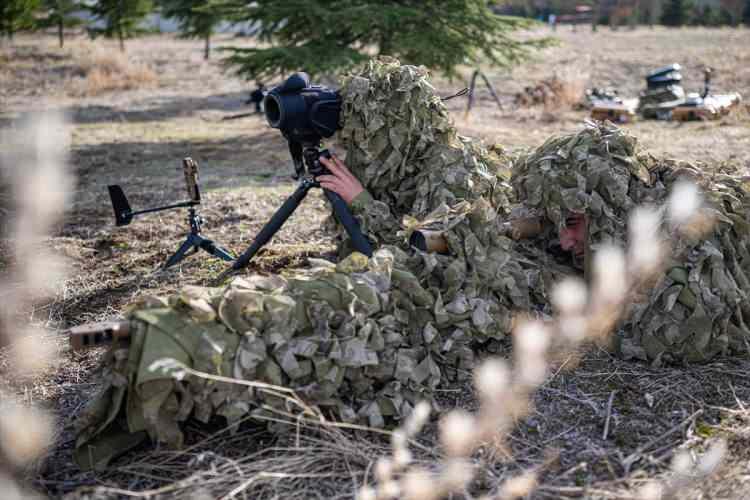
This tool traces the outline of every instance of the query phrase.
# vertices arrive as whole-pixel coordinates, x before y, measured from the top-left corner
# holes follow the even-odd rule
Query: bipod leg
[[[479,73],[479,70],[475,70],[473,74],[471,79],[469,88],[468,97],[467,107],[464,115],[464,119],[468,118],[468,116],[473,105],[474,93],[476,83],[476,79]]]
[[[255,239],[242,255],[237,258],[231,267],[223,272],[212,281],[213,285],[218,285],[235,272],[247,266],[249,262],[253,257],[276,233],[293,213],[305,197],[310,189],[315,186],[315,182],[308,178],[303,178],[297,188],[275,213],[258,234]]]
[[[503,110],[503,106],[497,95],[493,86],[489,80],[484,73],[479,72],[482,77],[487,87],[498,106],[500,110]]]
[[[194,235],[190,234],[183,244],[179,248],[167,261],[163,267],[164,270],[174,265],[183,260],[186,255],[188,251],[195,248],[197,252],[197,245],[194,239]]]

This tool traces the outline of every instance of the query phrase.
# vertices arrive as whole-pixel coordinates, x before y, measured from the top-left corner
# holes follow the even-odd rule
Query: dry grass
[[[128,43],[128,57],[147,66],[159,75],[159,86],[109,91],[94,96],[67,96],[70,80],[83,77],[78,63],[90,42],[70,43],[70,52],[58,52],[54,38],[19,37],[14,48],[3,48],[0,57],[13,63],[0,67],[0,127],[14,127],[18,117],[40,106],[65,108],[74,123],[70,161],[80,180],[70,212],[47,245],[70,259],[71,271],[59,298],[34,304],[27,315],[60,327],[117,316],[127,302],[146,293],[162,293],[185,284],[204,284],[223,267],[218,261],[192,257],[169,273],[154,272],[179,244],[187,230],[182,212],[144,217],[126,228],[114,228],[105,185],[120,182],[137,208],[185,198],[179,167],[182,156],[192,156],[200,163],[205,195],[206,234],[239,253],[294,187],[286,144],[258,117],[222,122],[222,116],[243,111],[249,84],[223,74],[215,61],[203,62],[200,43],[153,36]],[[534,396],[531,414],[513,425],[508,441],[512,454],[497,456],[481,450],[473,459],[482,472],[467,488],[465,499],[495,488],[530,467],[540,471],[534,498],[630,498],[646,482],[671,476],[672,455],[682,449],[701,454],[711,439],[721,435],[728,440],[728,457],[719,473],[682,498],[750,498],[747,479],[748,453],[749,361],[723,358],[704,366],[655,368],[614,358],[595,348],[564,358]],[[221,422],[187,428],[189,449],[179,453],[143,448],[121,458],[109,472],[80,473],[71,461],[74,416],[96,388],[97,350],[81,354],[63,350],[52,369],[28,379],[13,375],[7,352],[0,356],[1,385],[9,393],[46,404],[60,418],[54,447],[39,469],[27,474],[37,489],[52,497],[89,498],[126,498],[165,487],[160,498],[218,498],[247,483],[237,498],[351,498],[359,485],[371,481],[375,458],[388,449],[388,440],[366,432],[342,431],[343,438],[331,438],[326,429],[293,430],[287,437],[272,436],[246,422],[233,437],[222,432]],[[522,88],[553,76],[584,75],[586,86],[616,86],[627,96],[637,93],[647,69],[679,60],[685,66],[686,88],[699,88],[703,63],[717,66],[716,91],[750,92],[750,31],[725,29],[608,31],[571,33],[562,27],[557,34],[563,42],[511,74],[487,71],[502,100],[509,104]],[[711,123],[638,122],[629,127],[654,153],[714,164],[725,161],[747,162],[750,154],[747,114],[736,114]],[[461,132],[517,149],[538,145],[551,134],[578,128],[586,112],[560,110],[547,122],[543,107],[497,110],[489,96],[481,93],[468,121],[458,123]],[[304,266],[307,256],[328,253],[333,246],[319,226],[328,209],[317,193],[309,198],[250,270],[269,273],[287,265]],[[439,394],[441,407],[475,410],[479,404],[469,386],[454,386]],[[434,460],[438,429],[431,421],[413,451],[417,461]],[[466,83],[437,80],[442,95],[452,94]],[[453,98],[447,105],[460,118],[465,101]],[[116,45],[99,39],[95,44],[116,51]],[[301,476],[329,472],[332,477]]]
[[[514,105],[521,107],[528,107],[541,105],[546,113],[575,110],[581,103],[586,87],[586,80],[585,76],[564,72],[568,74],[560,75],[556,74],[533,85],[516,94],[514,98]]]
[[[70,81],[69,93],[75,96],[94,96],[113,91],[121,91],[145,88],[152,88],[158,85],[158,78],[156,73],[146,64],[142,62],[134,62],[125,53],[100,50],[95,50],[92,54],[79,62],[84,77]]]
[[[7,204],[2,229],[7,245],[0,254],[0,288],[2,295],[0,306],[0,347],[3,351],[4,369],[14,374],[14,380],[32,382],[47,371],[55,351],[53,344],[45,340],[47,333],[37,319],[24,317],[37,301],[55,296],[55,289],[63,278],[61,260],[42,244],[61,217],[72,183],[65,162],[67,139],[65,124],[58,116],[46,115],[27,121],[17,131],[0,130],[0,178],[6,186]],[[34,470],[54,441],[54,416],[40,409],[37,400],[8,392],[2,383],[0,387],[0,489],[8,500],[31,498],[32,494],[15,482],[25,470]]]

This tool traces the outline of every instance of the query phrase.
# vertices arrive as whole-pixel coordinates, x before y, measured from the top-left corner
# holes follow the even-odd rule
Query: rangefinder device
[[[270,127],[279,129],[288,141],[317,146],[323,138],[330,138],[339,128],[339,115],[341,107],[341,99],[338,92],[321,85],[311,85],[309,76],[305,73],[300,72],[292,75],[280,85],[269,91],[264,100],[265,115]]]

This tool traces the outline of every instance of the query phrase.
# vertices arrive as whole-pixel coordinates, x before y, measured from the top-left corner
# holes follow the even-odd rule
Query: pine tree
[[[238,72],[250,78],[261,79],[302,69],[312,75],[338,73],[369,58],[374,53],[398,57],[403,63],[423,65],[455,77],[457,65],[488,63],[492,65],[510,65],[526,59],[529,48],[549,44],[548,38],[523,42],[511,37],[511,32],[529,26],[533,21],[493,14],[487,0],[352,0],[345,2],[338,0],[260,0],[252,1],[226,0],[229,6],[234,1],[233,20],[257,26],[260,39],[271,43],[270,47],[250,48],[228,48],[232,53],[227,62],[238,67]]]
[[[170,18],[175,18],[178,22],[180,26],[181,36],[188,38],[200,38],[205,41],[204,50],[204,58],[208,60],[210,53],[210,38],[218,24],[222,21],[221,7],[211,0],[159,0],[163,15]]]
[[[34,19],[34,14],[39,6],[39,0],[0,0],[0,36],[5,35],[11,40],[15,33],[21,31],[33,28],[35,24]]]
[[[744,6],[742,21],[745,25],[750,26],[750,0],[746,0],[745,7]]]
[[[57,29],[60,48],[64,47],[64,29],[82,24],[83,21],[76,17],[71,16],[73,13],[84,8],[78,0],[42,0],[42,4],[44,11],[44,17],[38,21],[38,26],[43,28],[54,27]]]
[[[692,8],[692,4],[687,0],[668,0],[665,5],[661,18],[662,24],[669,26],[681,26],[685,24],[689,21]]]
[[[107,37],[111,38],[118,37],[121,51],[125,51],[124,42],[124,38],[131,37],[139,31],[138,26],[152,10],[151,0],[97,0],[89,9],[98,20],[104,21],[105,25],[103,28],[93,29],[89,31],[94,34],[102,34]]]
[[[716,26],[720,24],[720,19],[716,10],[709,5],[705,5],[701,7],[696,7],[692,13],[692,17],[689,24],[704,26]]]

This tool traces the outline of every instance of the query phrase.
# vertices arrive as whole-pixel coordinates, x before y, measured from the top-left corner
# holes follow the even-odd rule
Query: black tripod
[[[233,256],[226,250],[216,245],[213,241],[203,237],[201,234],[202,217],[197,213],[195,207],[191,206],[189,209],[188,219],[190,226],[190,232],[185,240],[179,248],[167,261],[164,266],[164,270],[176,264],[185,258],[191,249],[195,254],[201,249],[216,257],[228,261],[233,260]]]
[[[330,153],[326,150],[319,151],[318,147],[310,145],[304,147],[299,142],[289,142],[290,152],[294,161],[296,173],[295,178],[301,178],[297,188],[274,214],[258,234],[255,239],[243,254],[239,256],[232,266],[217,277],[216,281],[221,282],[236,271],[246,267],[255,254],[270,240],[303,201],[310,189],[320,186],[315,177],[331,173],[319,161],[320,155],[330,159]],[[337,194],[327,189],[323,189],[324,194],[332,206],[335,218],[345,229],[352,241],[354,248],[359,252],[372,257],[372,250],[369,240],[362,234],[358,222],[351,213],[345,201]]]

